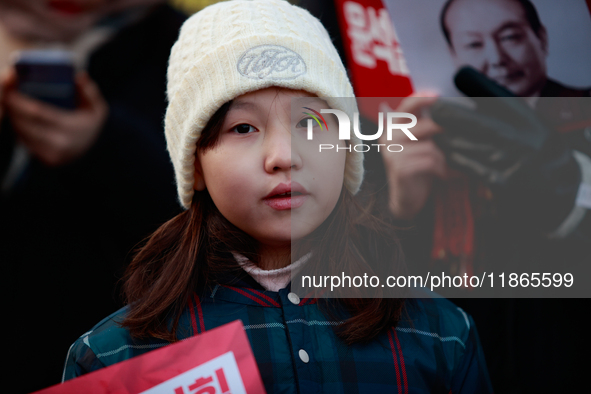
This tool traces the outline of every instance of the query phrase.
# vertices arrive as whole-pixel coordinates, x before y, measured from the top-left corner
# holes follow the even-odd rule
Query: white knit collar
[[[243,255],[233,252],[232,254],[241,267],[262,286],[267,290],[276,292],[286,287],[291,280],[292,272],[297,271],[308,261],[311,256],[312,252],[306,254],[296,261],[285,267],[272,270],[264,270],[253,263]]]

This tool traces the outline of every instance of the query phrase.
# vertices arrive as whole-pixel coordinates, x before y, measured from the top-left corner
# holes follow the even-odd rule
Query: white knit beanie
[[[165,119],[165,132],[168,149],[174,167],[180,203],[186,208],[190,207],[194,191],[194,164],[197,140],[212,115],[225,103],[243,94],[273,86],[306,91],[326,100],[330,107],[344,111],[350,115],[357,111],[355,100],[339,100],[335,98],[354,97],[353,89],[340,58],[327,32],[320,22],[307,11],[282,0],[233,0],[214,4],[191,16],[182,26],[179,38],[172,49],[169,62],[167,94],[169,102]],[[363,177],[363,153],[352,151],[347,153],[344,184],[347,189],[354,194],[358,191]],[[360,143],[352,133],[351,145]]]

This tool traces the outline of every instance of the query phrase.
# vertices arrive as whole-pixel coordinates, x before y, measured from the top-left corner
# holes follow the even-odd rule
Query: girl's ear
[[[194,166],[195,171],[194,172],[194,190],[198,191],[202,191],[205,190],[206,186],[201,165],[199,160],[197,156],[195,159]]]

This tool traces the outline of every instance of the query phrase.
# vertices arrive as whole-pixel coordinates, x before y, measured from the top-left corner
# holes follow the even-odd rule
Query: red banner
[[[264,387],[248,340],[241,322],[235,321],[180,342],[165,347],[49,388],[37,392],[37,394],[106,394],[219,394],[264,393]]]
[[[405,97],[412,93],[412,87],[409,74],[395,30],[387,11],[381,0],[335,0],[343,42],[355,92],[357,97]],[[387,103],[392,109],[398,105],[397,100],[376,100],[376,102],[365,100],[360,105],[360,112],[365,116],[377,122],[378,111],[387,111],[383,104]]]

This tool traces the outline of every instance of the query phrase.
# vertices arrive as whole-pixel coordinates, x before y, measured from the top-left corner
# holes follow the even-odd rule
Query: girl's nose
[[[289,171],[301,167],[301,160],[298,155],[292,152],[292,148],[291,133],[287,130],[271,131],[265,136],[264,149],[265,153],[264,166],[266,172],[271,173],[279,171]]]

